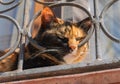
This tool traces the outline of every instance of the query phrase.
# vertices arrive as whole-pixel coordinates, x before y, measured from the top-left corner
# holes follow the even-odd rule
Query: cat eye
[[[68,41],[68,39],[63,37],[58,37],[58,39],[65,43],[69,42]]]
[[[62,40],[65,44],[66,42],[67,44],[68,40],[67,38],[63,38]]]
[[[80,41],[84,39],[86,37],[79,37],[75,39],[78,41]]]

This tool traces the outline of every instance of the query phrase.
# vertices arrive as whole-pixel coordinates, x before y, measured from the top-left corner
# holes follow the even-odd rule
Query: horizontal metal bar
[[[21,71],[23,72],[16,71],[10,72],[0,73],[1,74],[0,77],[0,83],[5,82],[13,81],[29,79],[29,80],[31,79],[47,77],[57,76],[74,74],[78,74],[87,72],[91,72],[103,70],[115,69],[120,68],[120,62],[116,62],[112,63],[110,62],[104,63],[105,61],[106,60],[102,61],[96,62],[96,65],[93,63],[89,65],[77,64],[65,65],[61,65],[49,67],[37,68],[25,70]]]

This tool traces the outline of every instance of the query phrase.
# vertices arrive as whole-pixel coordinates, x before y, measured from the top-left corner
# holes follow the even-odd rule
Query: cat
[[[14,52],[7,57],[1,60],[0,61],[0,72],[12,71],[13,70],[17,69],[17,59],[19,52],[20,51],[16,49]],[[0,57],[6,54],[9,50],[10,49],[7,49],[3,51],[1,49],[0,53]]]
[[[30,59],[32,58],[31,56],[32,54],[37,52],[39,50],[37,49],[29,43],[27,46],[27,54],[25,55],[30,56],[27,58],[29,59],[25,61],[25,66],[29,67],[33,67],[35,65],[36,67],[41,66],[48,66],[62,64],[69,64],[78,63],[82,61],[86,56],[88,51],[89,46],[88,43],[85,43],[83,46],[79,47],[78,46],[81,41],[87,36],[89,30],[92,25],[92,21],[88,18],[85,19],[79,22],[75,23],[68,22],[56,17],[53,11],[50,7],[44,7],[41,13],[41,28],[40,26],[39,30],[35,31],[33,29],[34,35],[35,35],[33,39],[40,45],[41,45],[47,49],[56,49],[59,51],[55,52],[48,52],[41,54],[37,56],[33,56],[34,59]],[[36,35],[35,33],[36,32]]]
[[[41,18],[41,27],[36,31],[37,30],[33,30],[34,33],[33,39],[34,40],[40,45],[47,49],[55,49],[58,51],[50,52],[46,52],[39,54],[41,51],[36,48],[30,43],[28,43],[25,47],[25,53],[23,69],[26,69],[40,67],[51,66],[63,64],[69,64],[78,63],[80,62],[86,57],[89,47],[88,43],[85,43],[83,46],[79,47],[78,46],[81,41],[85,38],[92,24],[92,21],[88,18],[85,19],[77,23],[74,23],[68,22],[56,17],[52,9],[48,7],[44,7],[42,11],[40,16]],[[12,54],[2,60],[0,60],[0,72],[12,71],[13,70],[17,69],[17,65],[18,59],[17,59],[20,53],[19,54],[19,50],[15,50]],[[8,53],[9,49],[2,51],[0,51],[0,56],[3,56],[7,51]]]

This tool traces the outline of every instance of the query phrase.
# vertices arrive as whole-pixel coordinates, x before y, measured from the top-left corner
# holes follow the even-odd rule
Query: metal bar
[[[32,80],[27,79],[29,80],[24,80],[12,82],[8,82],[10,83],[19,84],[17,83],[21,84],[19,83],[26,84],[30,84],[32,83],[37,84],[41,83],[39,84],[120,84],[120,74],[119,76],[120,72],[120,68],[116,69],[108,70],[106,70],[94,72],[83,73],[81,74],[77,74],[62,76],[49,77],[45,78],[31,79]]]
[[[24,3],[24,12],[23,10],[24,14],[23,12],[24,17],[23,15],[23,21],[22,25],[23,29],[21,40],[20,47],[21,48],[20,51],[19,62],[18,67],[18,71],[22,71],[23,70],[23,66],[24,56],[25,49],[26,37],[25,39],[27,24],[28,26],[29,21],[30,11],[29,13],[30,7],[29,8],[30,4],[29,0],[25,0]]]
[[[30,12],[31,8],[30,10],[31,2],[29,0],[25,0],[24,3],[24,11],[23,16],[24,14],[23,19],[23,23],[22,24],[23,30],[21,40],[20,46],[21,44],[21,50],[20,54],[19,59],[18,71],[22,71],[23,69],[24,55],[25,49],[26,37],[25,37],[27,33],[26,31],[29,23],[30,17]]]
[[[8,12],[9,11],[13,9],[19,5],[20,5],[20,3],[24,0],[19,0],[17,3],[13,4],[12,4],[13,5],[5,9],[1,10],[0,9],[0,13]],[[8,3],[10,4],[12,3]],[[5,3],[4,5],[6,5]]]
[[[4,5],[8,5],[14,2],[16,1],[14,0],[10,0],[12,1],[5,2],[1,0],[0,1],[0,3]]]
[[[23,70],[23,66],[24,54],[24,50],[25,52],[24,47],[25,43],[23,41],[23,36],[21,37],[20,48],[20,54],[18,60],[19,60],[18,65],[18,71],[22,71]]]
[[[106,26],[105,26],[103,21],[102,21],[104,18],[105,14],[112,5],[119,1],[120,0],[111,0],[108,4],[107,3],[101,12],[100,16],[99,16],[101,20],[100,24],[101,28],[106,36],[111,39],[111,40],[115,42],[120,43],[120,39],[112,35],[106,28]]]
[[[29,79],[29,80],[32,79],[42,78],[45,77],[43,78],[47,77],[60,76],[74,74],[81,74],[87,72],[93,72],[102,70],[115,69],[120,68],[120,62],[112,63],[111,62],[106,64],[106,63],[103,62],[105,61],[98,61],[102,64],[96,63],[96,65],[94,65],[94,63],[88,66],[89,65],[85,65],[85,66],[81,64],[76,64],[66,65],[68,66],[64,65],[54,66],[50,67],[36,68],[31,69],[27,70],[23,70],[22,72],[15,72],[17,71],[11,72],[6,72],[1,74],[0,77],[0,83],[14,81]]]
[[[0,56],[0,61],[7,57],[8,56],[12,53],[13,53],[15,49],[16,49],[19,44],[21,35],[20,34],[21,28],[17,22],[16,20],[11,17],[6,15],[0,14],[0,18],[5,18],[9,20],[16,26],[17,30],[18,36],[15,43],[10,49],[10,51],[6,53],[6,54],[1,57]]]
[[[20,52],[18,60],[18,71],[22,71],[23,70],[23,66],[24,54],[24,50],[25,42],[25,38],[23,34],[22,33],[20,44]],[[25,26],[25,15],[26,17],[25,13],[26,9],[25,10],[26,6],[26,0],[24,2],[24,6],[23,4],[24,7],[23,16],[24,14],[23,18],[22,29],[26,28],[25,27],[24,24]]]
[[[100,33],[99,22],[99,15],[98,17],[99,13],[98,5],[99,1],[98,3],[99,0],[95,0],[93,1],[94,5],[94,10],[95,24],[94,23],[95,31],[95,48],[96,52],[95,50],[96,54],[96,58],[97,60],[101,60],[102,59],[100,53],[100,35],[99,31]]]

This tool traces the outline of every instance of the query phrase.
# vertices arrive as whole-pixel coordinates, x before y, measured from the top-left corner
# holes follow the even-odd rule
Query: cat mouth
[[[70,49],[69,52],[70,53],[74,52],[76,50]]]
[[[77,48],[73,50],[70,50],[70,53],[66,54],[63,58],[64,62],[68,64],[71,64],[74,60],[75,56],[76,58],[77,49]]]
[[[75,52],[78,48],[79,47],[71,47],[73,48],[69,47],[69,53]]]
[[[72,53],[76,52],[77,50],[77,48],[73,49],[70,49],[69,52]]]

